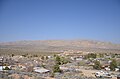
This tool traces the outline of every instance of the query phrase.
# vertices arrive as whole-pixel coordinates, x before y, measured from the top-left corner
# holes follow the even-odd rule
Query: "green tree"
[[[25,57],[28,55],[24,54],[21,56]]]
[[[120,60],[118,63],[118,66],[120,66]]]
[[[114,58],[115,58],[115,54],[111,54],[111,57]]]
[[[90,53],[86,55],[85,58],[85,59],[92,58],[96,58],[97,56],[98,55],[94,53]]]
[[[68,64],[66,63],[70,62],[68,59],[64,57],[56,56],[55,59],[56,64],[63,65],[64,64]]]
[[[70,62],[67,58],[63,57],[59,58],[61,59],[61,65],[66,64],[69,62]]]
[[[44,56],[42,56],[41,59],[44,60]]]
[[[110,68],[113,72],[117,66],[117,63],[115,59],[114,58],[110,64]]]
[[[15,54],[12,54],[12,58],[14,55]]]
[[[56,72],[61,72],[60,68],[58,64],[57,64],[55,65],[54,65],[53,70],[54,74]]]
[[[99,57],[102,58],[104,57],[104,54],[103,53],[99,53]]]
[[[44,68],[45,68],[45,65],[44,64],[40,65]]]
[[[101,69],[101,65],[99,61],[96,60],[94,63],[94,64],[93,68],[99,70]]]
[[[34,57],[38,57],[38,55],[36,54],[33,55]]]
[[[55,60],[56,62],[56,64],[60,65],[61,63],[61,61],[60,56],[56,56]]]
[[[48,56],[46,56],[46,61],[48,58]]]

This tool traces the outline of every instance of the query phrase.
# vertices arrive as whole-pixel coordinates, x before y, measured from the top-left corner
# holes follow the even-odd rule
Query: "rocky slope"
[[[6,49],[12,50],[25,51],[33,51],[31,52],[36,51],[55,51],[70,50],[78,50],[93,51],[101,51],[106,50],[108,51],[109,49],[109,52],[114,51],[112,50],[120,52],[120,44],[114,44],[109,42],[105,42],[90,40],[37,40],[35,41],[24,41],[8,42],[0,43],[0,50],[3,49],[1,50]]]

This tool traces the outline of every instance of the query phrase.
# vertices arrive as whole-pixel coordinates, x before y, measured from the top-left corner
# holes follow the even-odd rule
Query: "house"
[[[42,67],[35,67],[32,69],[36,72],[41,73],[46,73],[50,71],[51,70],[48,70]]]
[[[11,66],[0,66],[0,71],[4,71],[2,70],[6,68],[4,67],[9,67],[7,68],[11,69]]]
[[[81,56],[79,57],[77,57],[76,60],[78,61],[83,60],[83,57]]]
[[[107,61],[100,61],[102,69],[109,68],[110,66],[110,65],[109,61],[105,60]]]
[[[110,71],[110,68],[108,67],[103,68],[107,71]]]
[[[119,71],[119,68],[115,68],[115,71]]]
[[[69,71],[69,68],[68,67],[64,67],[60,66],[60,69],[65,72],[65,71]]]

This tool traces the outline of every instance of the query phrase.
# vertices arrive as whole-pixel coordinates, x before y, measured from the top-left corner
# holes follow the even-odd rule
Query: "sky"
[[[115,43],[120,43],[120,0],[0,0],[0,42],[16,41],[23,40],[49,40],[70,39],[87,39],[103,41],[107,41]]]

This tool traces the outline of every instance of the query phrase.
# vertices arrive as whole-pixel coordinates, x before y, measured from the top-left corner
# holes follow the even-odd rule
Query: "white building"
[[[35,72],[42,73],[46,73],[50,71],[51,70],[48,70],[44,68],[39,67],[35,67],[33,68]]]

